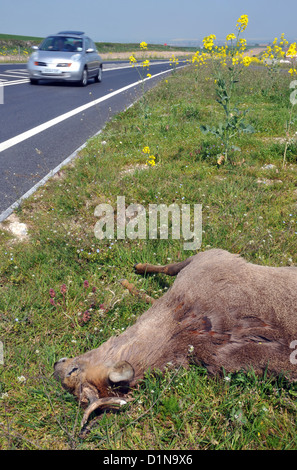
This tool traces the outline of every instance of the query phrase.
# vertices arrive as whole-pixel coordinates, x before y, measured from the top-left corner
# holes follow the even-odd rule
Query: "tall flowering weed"
[[[293,77],[297,77],[297,68],[296,64],[297,54],[297,46],[296,42],[292,43],[289,46],[289,41],[285,37],[284,33],[282,33],[279,40],[276,36],[272,44],[273,45],[268,45],[262,55],[262,60],[263,64],[267,67],[270,72],[275,72],[279,71],[280,65],[282,61],[289,61],[291,66],[288,72]]]
[[[192,58],[192,62],[196,67],[207,64],[211,64],[211,72],[214,79],[216,95],[216,100],[223,109],[224,121],[220,122],[218,126],[213,126],[205,125],[200,127],[203,133],[212,133],[222,140],[223,147],[223,154],[218,155],[217,161],[219,165],[231,158],[231,154],[240,149],[233,144],[233,138],[241,132],[253,132],[254,130],[251,125],[246,124],[244,120],[247,111],[242,112],[236,107],[232,106],[232,99],[235,86],[243,69],[249,67],[253,59],[245,55],[246,47],[246,39],[241,37],[241,33],[245,30],[248,24],[248,15],[243,15],[238,18],[236,25],[237,33],[231,33],[227,35],[224,45],[220,46],[215,44],[216,37],[213,33],[203,39],[203,51],[197,51]]]

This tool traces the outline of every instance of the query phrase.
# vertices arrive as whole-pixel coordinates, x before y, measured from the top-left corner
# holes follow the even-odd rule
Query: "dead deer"
[[[134,269],[138,274],[161,273],[177,277],[172,286],[162,297],[154,301],[148,310],[131,326],[119,336],[111,338],[97,348],[72,359],[63,358],[54,364],[54,375],[66,389],[75,395],[83,406],[87,406],[82,421],[82,426],[86,423],[91,413],[97,408],[118,406],[127,403],[127,391],[142,379],[146,371],[156,369],[162,370],[170,363],[176,366],[186,366],[191,361],[204,365],[212,375],[223,371],[229,372],[252,368],[258,375],[266,371],[273,374],[287,373],[292,380],[297,379],[297,361],[292,361],[292,342],[297,339],[297,267],[269,267],[248,263],[241,257],[218,248],[196,254],[180,263],[158,266],[147,264],[137,264]],[[124,280],[123,285],[133,292],[133,286]]]

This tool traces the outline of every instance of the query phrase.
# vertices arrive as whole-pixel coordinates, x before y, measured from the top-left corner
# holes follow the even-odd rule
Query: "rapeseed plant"
[[[242,71],[243,67],[249,67],[252,62],[251,58],[243,55],[246,49],[246,39],[240,37],[241,33],[246,29],[248,22],[248,15],[241,15],[237,21],[237,35],[231,33],[226,36],[226,43],[222,46],[216,46],[214,42],[216,38],[215,34],[211,34],[203,39],[203,44],[205,52],[200,53],[198,50],[193,57],[192,63],[196,65],[203,64],[207,64],[211,58],[212,70],[216,87],[217,102],[222,106],[224,113],[224,122],[219,123],[218,127],[201,126],[202,132],[206,133],[210,132],[220,138],[224,146],[223,159],[221,154],[218,158],[218,163],[227,162],[230,157],[230,150],[241,150],[232,144],[232,138],[241,132],[253,132],[252,126],[245,124],[243,120],[247,111],[242,113],[236,108],[231,108],[232,97],[235,85],[238,82],[239,76]]]
[[[296,42],[291,44],[285,56],[291,59],[291,68],[289,69],[289,73],[290,73],[292,77],[296,75],[297,75],[296,61],[297,55],[297,46]]]
[[[174,55],[173,53],[172,56],[170,59],[170,64],[173,68],[174,73],[176,70],[176,68],[179,63],[178,57],[177,59]]]
[[[145,146],[142,150],[143,153],[147,155],[148,155],[146,162],[146,165],[149,166],[155,166],[156,162],[155,161],[155,157],[154,155],[150,155],[150,150],[149,146]]]

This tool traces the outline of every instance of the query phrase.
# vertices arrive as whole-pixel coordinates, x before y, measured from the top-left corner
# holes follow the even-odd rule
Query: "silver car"
[[[28,60],[27,67],[31,84],[37,84],[41,79],[59,81],[57,80],[79,82],[82,86],[86,86],[89,78],[94,78],[96,82],[101,82],[102,78],[102,60],[97,51],[94,42],[82,32],[74,31],[63,31],[55,35],[52,35],[43,40],[39,47],[33,46],[34,51]]]

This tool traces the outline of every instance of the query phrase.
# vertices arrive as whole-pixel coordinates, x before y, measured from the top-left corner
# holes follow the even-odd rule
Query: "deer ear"
[[[121,361],[117,363],[111,368],[111,369],[108,376],[109,380],[114,383],[123,382],[129,382],[133,379],[134,375],[134,370],[131,364],[126,361]]]

